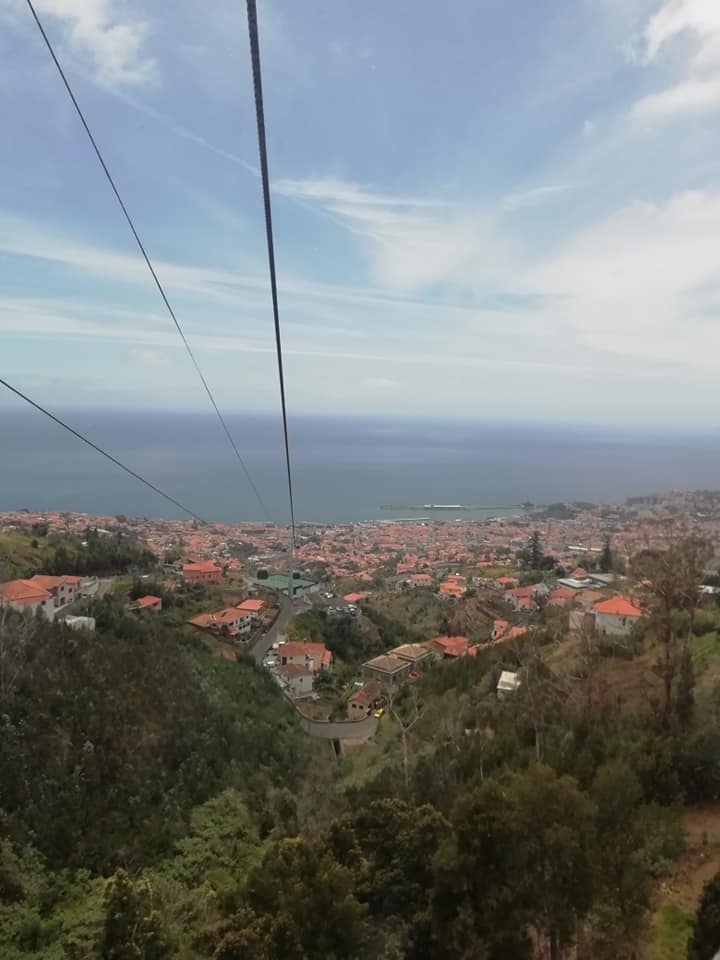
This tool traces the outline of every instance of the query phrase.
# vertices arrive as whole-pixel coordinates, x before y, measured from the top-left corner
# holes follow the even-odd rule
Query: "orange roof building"
[[[192,563],[187,563],[183,565],[183,575],[185,580],[190,583],[197,584],[219,584],[222,577],[222,569],[216,565],[214,561],[209,560]]]
[[[366,592],[354,592],[348,594],[343,597],[343,600],[349,603],[355,604],[363,600],[367,599],[368,595]]]
[[[598,632],[616,636],[627,636],[646,613],[631,599],[623,596],[616,596],[609,599],[596,602],[593,607],[595,618],[595,627]]]
[[[45,588],[31,580],[18,579],[0,584],[0,601],[15,606],[29,606],[41,604],[51,600],[51,595]]]
[[[644,616],[644,611],[629,598],[621,596],[617,596],[607,600],[599,601],[594,604],[595,613],[636,618]]]
[[[452,599],[458,599],[464,595],[467,591],[467,587],[461,583],[452,581],[445,581],[440,584],[439,589],[440,595]]]
[[[454,658],[467,655],[470,651],[469,642],[467,638],[463,636],[457,636],[453,637],[445,636],[441,636],[431,639],[428,644],[434,652],[439,654],[444,658]]]
[[[238,610],[252,614],[258,614],[263,610],[265,603],[262,599],[248,598],[236,606]]]
[[[158,611],[162,609],[162,599],[159,597],[151,595],[146,595],[139,598],[135,601],[136,608],[143,609],[148,609]]]

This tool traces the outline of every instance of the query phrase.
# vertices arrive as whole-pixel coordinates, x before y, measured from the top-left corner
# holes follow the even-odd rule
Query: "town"
[[[338,721],[380,720],[399,689],[417,679],[430,664],[472,656],[491,647],[509,647],[533,630],[553,628],[555,635],[570,641],[588,631],[617,640],[629,636],[645,615],[642,586],[625,575],[631,556],[661,544],[668,523],[689,525],[715,540],[720,532],[720,495],[702,490],[634,498],[621,505],[561,504],[485,521],[451,520],[386,521],[301,527],[291,563],[287,529],[260,523],[199,525],[195,522],[23,510],[0,514],[0,528],[6,538],[26,534],[36,549],[56,538],[136,543],[158,560],[150,572],[118,576],[81,575],[63,571],[1,578],[0,603],[19,610],[40,613],[76,629],[93,629],[92,601],[108,592],[124,596],[128,608],[140,614],[160,614],[164,597],[195,591],[182,625],[227,660],[249,655],[272,673],[281,689],[307,719],[317,721],[309,730],[324,736],[320,723],[333,720],[332,734],[349,739],[368,737],[377,724],[338,726]],[[502,697],[523,683],[515,655],[497,677],[497,695]]]

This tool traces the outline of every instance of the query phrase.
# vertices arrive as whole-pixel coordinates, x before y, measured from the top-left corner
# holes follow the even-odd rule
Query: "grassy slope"
[[[37,538],[37,547],[32,546],[33,538],[22,533],[11,531],[0,531],[0,579],[4,579],[7,575],[9,579],[20,578],[32,574],[32,571],[40,567],[54,552],[46,538]]]
[[[473,642],[483,642],[489,639],[492,627],[492,618],[486,602],[477,597],[471,597],[457,601],[448,601],[442,600],[429,590],[419,589],[410,591],[386,593],[375,592],[372,597],[372,605],[375,609],[428,638],[444,632],[443,625],[446,620],[451,634],[466,635]]]

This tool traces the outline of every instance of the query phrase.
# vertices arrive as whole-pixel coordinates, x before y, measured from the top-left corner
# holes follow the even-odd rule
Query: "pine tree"
[[[529,565],[534,569],[540,569],[543,563],[543,551],[539,531],[535,530],[530,537],[528,545],[529,557]]]
[[[611,545],[611,538],[609,536],[605,539],[603,551],[599,561],[600,571],[606,573],[610,573],[613,566],[613,557]]]

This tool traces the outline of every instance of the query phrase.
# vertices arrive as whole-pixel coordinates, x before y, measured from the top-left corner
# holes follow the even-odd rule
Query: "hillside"
[[[503,604],[496,601],[491,605],[485,600],[473,595],[454,601],[440,599],[431,590],[417,589],[408,591],[375,591],[367,604],[426,639],[439,635],[463,635],[473,642],[485,642],[490,636],[493,618],[508,614]]]
[[[44,527],[34,530],[0,531],[0,580],[28,577],[38,573],[51,574],[71,574],[93,576],[106,576],[134,571],[145,571],[153,569],[158,562],[152,552],[138,543],[128,534],[103,535],[89,527],[83,536],[67,534],[48,534]]]

